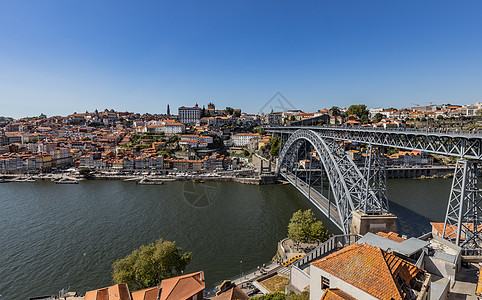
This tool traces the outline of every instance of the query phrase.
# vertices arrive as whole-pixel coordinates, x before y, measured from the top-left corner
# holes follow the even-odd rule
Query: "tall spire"
[[[170,116],[170,108],[168,103],[167,108],[167,115]]]

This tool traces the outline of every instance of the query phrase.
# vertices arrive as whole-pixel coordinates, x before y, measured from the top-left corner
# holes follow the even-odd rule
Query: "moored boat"
[[[77,184],[80,182],[76,179],[70,178],[65,177],[54,181],[54,183],[59,184]]]

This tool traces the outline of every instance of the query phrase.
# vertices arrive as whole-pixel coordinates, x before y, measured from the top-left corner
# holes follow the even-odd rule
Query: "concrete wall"
[[[324,271],[319,268],[314,266],[310,266],[310,300],[320,300],[324,292],[321,288],[321,278],[322,276],[330,280],[330,288],[338,288],[349,294],[357,299],[365,300],[369,300],[378,299],[363,291],[355,287],[336,277]]]
[[[425,270],[430,273],[433,274],[443,277],[449,277],[454,279],[456,275],[457,270],[455,264],[443,260],[428,256],[424,257]]]
[[[290,277],[290,284],[299,291],[302,292],[309,284],[310,286],[310,275],[309,275],[302,270],[295,266],[291,266]]]
[[[355,234],[359,234],[363,235],[369,232],[376,233],[380,231],[385,232],[396,232],[396,221],[397,217],[391,214],[379,215],[367,215],[360,211],[357,210],[352,212],[352,220],[351,224],[350,233]]]

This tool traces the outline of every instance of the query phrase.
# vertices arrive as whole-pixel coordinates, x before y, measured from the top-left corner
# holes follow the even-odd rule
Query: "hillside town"
[[[107,110],[81,113],[75,112],[66,116],[48,116],[28,117],[15,120],[4,117],[0,119],[0,172],[4,174],[43,174],[71,168],[107,172],[112,174],[148,172],[157,174],[202,172],[211,173],[248,168],[253,154],[269,160],[275,160],[280,143],[263,129],[275,126],[362,126],[382,128],[448,128],[474,130],[479,128],[482,101],[471,105],[429,105],[398,109],[392,108],[375,108],[367,109],[365,105],[353,105],[347,108],[334,107],[309,113],[298,110],[289,110],[259,114],[251,114],[229,107],[218,109],[211,101],[205,106],[179,107],[177,115],[172,114],[168,104],[166,114],[135,113]],[[392,148],[387,155],[387,166],[420,166],[433,164],[435,158],[419,151],[400,151]],[[345,145],[352,160],[359,164],[363,163],[363,152],[359,145]]]

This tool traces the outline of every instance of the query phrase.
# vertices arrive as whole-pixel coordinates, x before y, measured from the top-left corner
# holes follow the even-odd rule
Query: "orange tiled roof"
[[[128,289],[127,284],[119,284],[99,289],[86,292],[84,300],[131,300]]]
[[[398,275],[409,287],[411,280],[417,275],[420,270],[414,265],[390,253],[384,251],[377,247],[366,244],[353,244],[311,264],[333,275],[379,299],[404,299],[404,293],[394,280]]]
[[[322,300],[354,300],[357,299],[353,297],[341,290],[337,288],[329,288],[327,289],[326,289],[321,299]]]
[[[132,300],[157,300],[157,297],[159,292],[159,288],[157,286],[155,287],[149,288],[137,291],[131,293]]]
[[[480,266],[479,269],[478,282],[476,288],[476,293],[475,291],[476,296],[482,296],[482,272],[480,272]]]
[[[378,232],[377,235],[378,235],[391,240],[399,243],[404,241],[407,239],[398,236],[398,234],[394,232],[385,233],[383,232]]]
[[[161,288],[162,288],[160,300],[179,300],[188,299],[199,292],[204,290],[205,286],[203,270],[199,272],[193,273],[168,279],[163,280],[161,284]]]
[[[223,292],[217,296],[211,299],[212,300],[250,300],[249,296],[244,293],[239,287],[235,286]]]
[[[443,231],[444,227],[444,223],[442,222],[429,222],[432,226],[432,232],[440,236],[442,236]],[[458,226],[454,225],[448,226],[447,226],[445,234],[445,238],[449,237],[456,238],[456,234]],[[462,227],[472,231],[474,226],[473,223],[463,223]],[[482,225],[479,225],[477,229],[478,231],[482,231]],[[461,240],[464,240],[464,236],[460,236]]]

